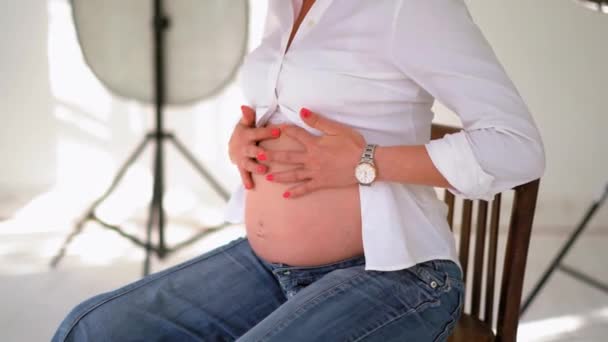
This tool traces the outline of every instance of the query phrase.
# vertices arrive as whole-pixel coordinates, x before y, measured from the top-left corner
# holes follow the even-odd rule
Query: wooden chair
[[[484,341],[505,342],[516,341],[525,268],[540,179],[514,187],[512,207],[505,250],[505,256],[502,265],[502,282],[496,282],[498,238],[501,201],[501,193],[495,195],[491,203],[483,200],[462,199],[462,212],[460,229],[459,256],[464,273],[465,282],[471,294],[465,297],[465,304],[469,304],[470,310],[464,309],[461,317],[449,341],[454,342],[471,342]],[[460,128],[436,124],[432,124],[431,139],[438,139],[447,134],[458,132]],[[455,201],[455,196],[444,188],[444,201],[449,206],[448,217],[449,226],[453,228]],[[494,316],[494,304],[495,290],[499,295],[497,317]],[[470,251],[472,227],[475,234],[474,250]],[[472,223],[474,202],[477,202],[476,222]],[[491,209],[489,230],[486,227],[489,206]],[[469,267],[470,257],[472,261],[472,273]],[[482,303],[482,291],[485,287],[485,295]]]

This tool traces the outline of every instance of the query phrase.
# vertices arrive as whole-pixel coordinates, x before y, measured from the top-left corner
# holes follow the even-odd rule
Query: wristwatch
[[[370,186],[376,178],[377,174],[377,170],[374,161],[374,152],[377,145],[375,144],[367,144],[362,154],[360,161],[355,169],[355,176],[358,181],[360,185]]]

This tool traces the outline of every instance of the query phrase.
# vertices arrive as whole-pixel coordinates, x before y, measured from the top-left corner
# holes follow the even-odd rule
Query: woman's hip
[[[319,268],[311,267],[295,267],[277,263],[271,264],[271,269],[278,277],[289,299],[237,341],[405,341],[443,341],[452,330],[460,315],[464,289],[458,266],[451,261],[435,260],[422,263],[406,269],[395,271],[385,271],[365,270],[364,257],[355,257],[348,260]]]

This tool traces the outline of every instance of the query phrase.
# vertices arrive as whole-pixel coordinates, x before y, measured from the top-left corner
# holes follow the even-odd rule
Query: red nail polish
[[[261,152],[257,154],[257,159],[260,160],[266,160],[266,154],[265,156],[264,152]]]
[[[252,185],[250,184],[246,184],[245,187],[247,189],[251,189],[252,187]]]
[[[271,131],[272,136],[275,137],[279,137],[280,133],[280,130],[277,128],[273,128]]]
[[[266,179],[270,181],[271,181],[275,178],[274,177],[272,174],[268,174],[267,176],[266,174]]]
[[[246,106],[244,105],[241,106],[241,111],[244,112],[245,112]]]
[[[283,197],[286,198],[290,197],[290,195],[291,195],[289,191],[287,191],[283,193]]]
[[[257,169],[259,173],[260,172],[264,172],[265,171],[265,167],[262,165],[258,165]]]
[[[307,118],[310,117],[311,113],[311,111],[306,108],[302,108],[300,112],[300,113],[303,118]]]

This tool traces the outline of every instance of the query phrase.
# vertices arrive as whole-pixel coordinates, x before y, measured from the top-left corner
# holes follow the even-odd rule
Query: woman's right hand
[[[257,160],[265,160],[264,149],[257,145],[258,141],[267,139],[280,137],[280,131],[278,128],[262,127],[259,128],[255,127],[256,112],[250,107],[244,105],[241,106],[242,116],[240,120],[236,125],[229,141],[229,155],[231,162],[238,167],[243,184],[248,189],[252,189],[254,185],[251,172],[262,174],[266,173],[268,169],[267,166],[257,162]]]

